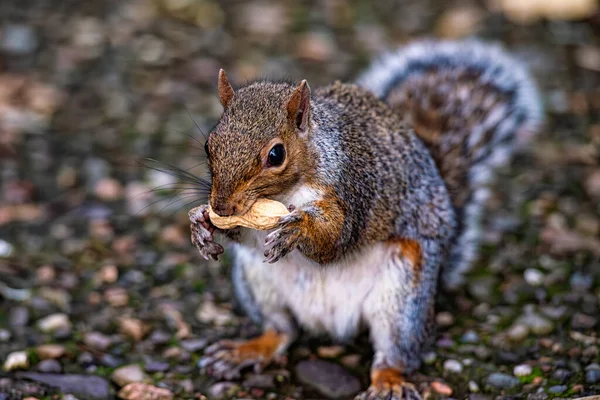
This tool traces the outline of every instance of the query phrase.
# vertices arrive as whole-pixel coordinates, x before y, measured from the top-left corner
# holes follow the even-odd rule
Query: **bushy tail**
[[[524,67],[499,47],[478,41],[452,42],[421,41],[382,57],[358,80],[358,84],[369,89],[386,101],[410,122],[418,135],[428,147],[449,190],[458,218],[458,232],[450,262],[443,268],[441,282],[449,289],[456,289],[478,254],[481,215],[489,195],[489,185],[494,176],[494,169],[507,163],[516,148],[525,142],[540,129],[543,117],[540,98],[533,81]]]

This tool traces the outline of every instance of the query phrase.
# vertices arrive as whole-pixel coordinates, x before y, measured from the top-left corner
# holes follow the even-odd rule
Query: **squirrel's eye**
[[[279,166],[284,162],[285,158],[285,149],[283,145],[284,144],[276,144],[276,145],[272,147],[268,154],[267,162],[269,166]]]
[[[208,139],[205,143],[204,148],[206,155],[209,156],[208,143]]]

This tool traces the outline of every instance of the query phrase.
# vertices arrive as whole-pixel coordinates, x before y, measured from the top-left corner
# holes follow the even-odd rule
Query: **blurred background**
[[[314,1],[104,0],[0,0],[0,362],[0,398],[50,398],[58,386],[80,399],[97,398],[140,398],[121,388],[132,382],[145,381],[164,398],[228,397],[233,398],[351,398],[357,384],[368,384],[368,356],[365,347],[306,341],[293,348],[289,363],[234,383],[216,383],[202,376],[195,364],[206,343],[223,336],[251,336],[259,331],[236,311],[229,281],[227,256],[223,263],[203,262],[189,242],[188,210],[200,202],[192,192],[184,191],[171,172],[175,166],[205,176],[204,139],[222,111],[216,93],[217,70],[224,68],[235,87],[256,77],[307,79],[313,88],[337,79],[351,80],[382,52],[421,37],[460,38],[474,36],[502,43],[529,66],[542,91],[548,123],[531,148],[503,172],[490,203],[480,264],[461,295],[440,301],[434,346],[426,354],[421,389],[432,396],[481,399],[520,394],[521,398],[542,399],[600,393],[598,319],[600,248],[600,19],[597,0],[481,0]],[[332,387],[323,387],[299,364],[319,358],[330,359],[317,374],[331,376]],[[60,373],[48,381],[46,373]]]

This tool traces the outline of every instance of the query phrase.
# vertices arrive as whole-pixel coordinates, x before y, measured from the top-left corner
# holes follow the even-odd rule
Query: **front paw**
[[[302,234],[303,219],[305,218],[305,214],[301,211],[297,210],[285,216],[280,218],[279,224],[274,231],[267,235],[265,239],[265,246],[270,247],[264,252],[265,262],[272,263],[276,262],[292,251],[298,246],[298,242]]]
[[[193,209],[188,213],[191,223],[190,227],[191,231],[191,240],[193,244],[199,251],[203,258],[208,259],[218,260],[218,255],[222,254],[224,250],[222,246],[214,241],[213,234],[217,228],[210,222],[210,218],[208,214],[208,205],[203,205]]]

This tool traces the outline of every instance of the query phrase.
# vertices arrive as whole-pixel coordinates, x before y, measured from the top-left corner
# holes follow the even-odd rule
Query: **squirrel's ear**
[[[223,69],[220,69],[218,77],[218,89],[219,97],[223,107],[227,107],[227,105],[234,96],[234,91]]]
[[[294,91],[287,103],[288,120],[292,123],[295,128],[302,132],[306,131],[308,124],[310,108],[310,95],[311,93],[310,88],[306,80],[303,80]]]

